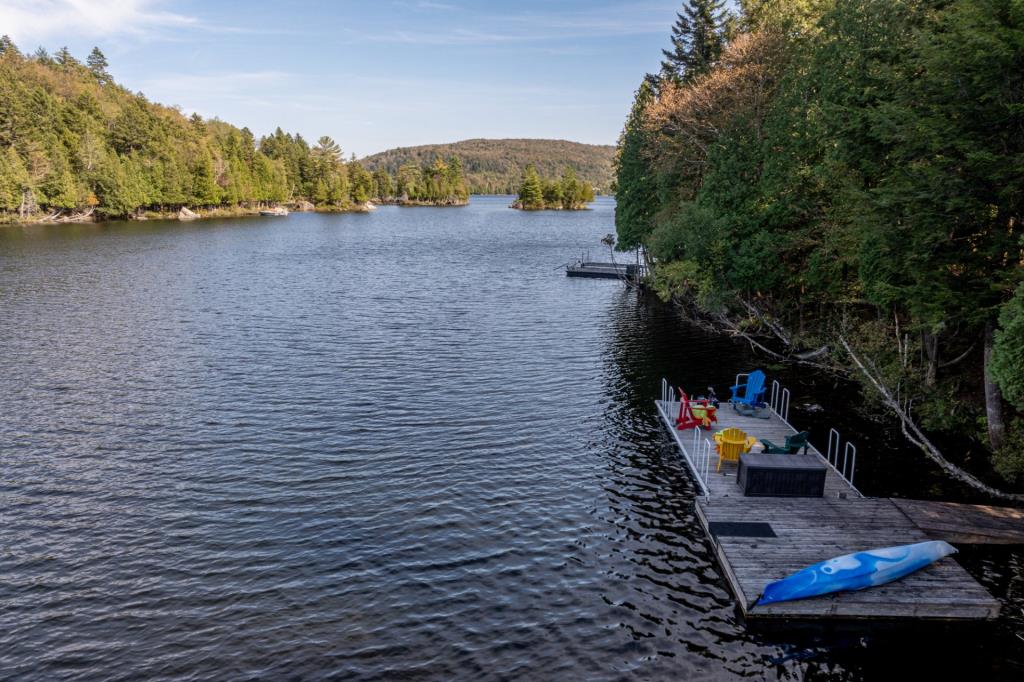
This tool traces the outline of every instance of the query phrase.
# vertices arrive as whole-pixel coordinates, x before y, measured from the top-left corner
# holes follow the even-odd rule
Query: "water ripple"
[[[694,487],[650,407],[659,377],[686,369],[693,384],[726,383],[749,356],[681,325],[670,310],[610,282],[571,280],[552,269],[613,230],[610,201],[587,213],[521,214],[495,198],[458,210],[383,208],[370,216],[297,214],[286,219],[11,228],[0,235],[0,679],[669,679],[871,677],[885,666],[885,641],[862,631],[855,636],[757,633],[738,620],[725,582],[693,515]],[[1011,595],[1019,584],[1020,557],[997,562],[983,553],[972,560],[995,591]],[[1015,677],[1021,656],[1011,652],[988,676]],[[1012,639],[1004,628],[999,640],[1007,652]]]

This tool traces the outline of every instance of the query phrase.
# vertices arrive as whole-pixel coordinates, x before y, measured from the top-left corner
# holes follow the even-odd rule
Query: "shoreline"
[[[268,206],[223,206],[221,207],[196,209],[187,207],[172,211],[143,211],[134,215],[122,216],[102,216],[94,214],[80,219],[58,217],[51,219],[31,218],[23,220],[15,216],[0,216],[0,228],[16,226],[94,224],[119,221],[130,222],[141,222],[161,220],[185,222],[223,218],[261,217],[259,212],[267,210]],[[345,206],[315,206],[307,203],[278,204],[292,213],[370,213],[382,205],[452,207],[468,206],[469,201],[461,203],[381,200]]]
[[[223,218],[257,217],[269,206],[221,206],[212,208],[193,208],[185,207],[172,211],[160,211],[150,210],[127,216],[101,216],[94,213],[78,220],[73,216],[66,217],[60,216],[48,220],[39,218],[21,219],[16,216],[0,215],[0,229],[7,227],[41,225],[95,224],[118,221],[133,222],[144,222],[152,220],[162,220],[186,222]],[[389,199],[379,199],[349,206],[315,206],[306,202],[282,203],[277,205],[296,213],[370,213],[380,206],[458,208],[468,206],[474,196],[500,197],[505,195],[476,194],[464,201],[436,201]],[[513,203],[508,208],[523,211],[588,211],[593,209],[588,205],[577,208],[546,206],[542,208],[524,208]],[[185,208],[190,214],[183,215]]]

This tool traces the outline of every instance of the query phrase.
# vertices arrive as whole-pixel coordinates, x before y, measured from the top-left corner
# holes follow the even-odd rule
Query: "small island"
[[[535,166],[531,164],[526,167],[517,194],[517,198],[510,207],[521,210],[587,210],[587,204],[594,200],[595,193],[591,185],[578,179],[574,169],[567,167],[560,179],[542,179],[538,173]]]

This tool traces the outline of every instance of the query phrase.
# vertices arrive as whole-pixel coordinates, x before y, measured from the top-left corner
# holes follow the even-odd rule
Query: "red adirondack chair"
[[[690,401],[687,395],[682,389],[677,387],[680,397],[680,407],[678,416],[676,422],[676,428],[679,430],[684,430],[692,428],[698,428],[705,423],[703,419],[699,418],[694,415],[690,405]]]

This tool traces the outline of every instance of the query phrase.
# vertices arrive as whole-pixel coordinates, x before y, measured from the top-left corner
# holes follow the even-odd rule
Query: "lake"
[[[765,363],[744,345],[693,328],[666,305],[614,282],[567,278],[557,267],[587,251],[604,261],[600,237],[614,231],[614,201],[602,197],[590,211],[525,213],[507,209],[509,197],[475,197],[468,208],[382,208],[370,214],[295,214],[281,218],[0,228],[0,679],[661,679],[780,678],[877,679],[898,670],[1019,680],[1024,673],[1024,552],[989,548],[964,549],[959,560],[1004,603],[1004,617],[994,626],[861,625],[748,627],[737,615],[725,581],[693,513],[694,486],[653,408],[662,375],[697,392],[712,384],[724,393],[736,373]],[[768,368],[794,390],[791,420],[821,436],[833,422],[859,444],[858,484],[866,494],[967,498],[885,425],[859,416],[856,389],[804,370]]]

